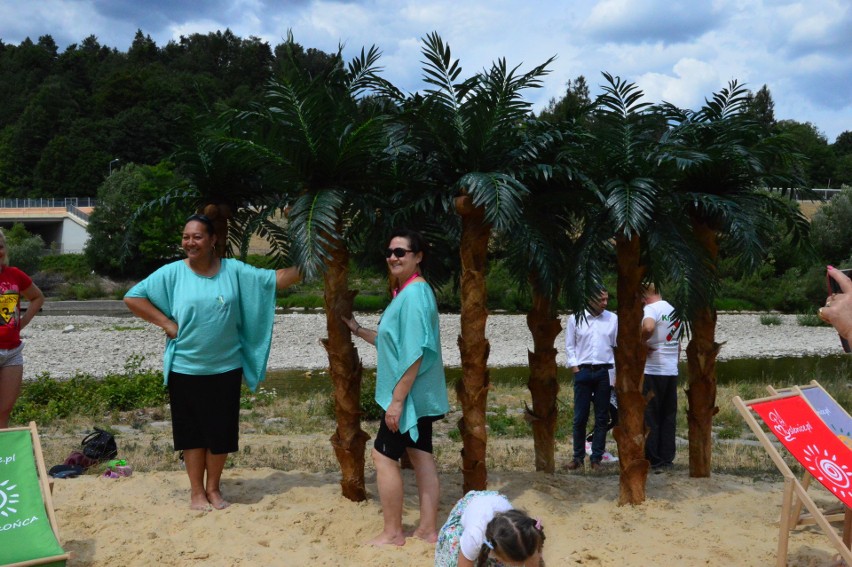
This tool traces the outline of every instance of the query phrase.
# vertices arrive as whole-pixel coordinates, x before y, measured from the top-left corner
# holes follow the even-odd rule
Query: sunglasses
[[[385,250],[385,254],[386,258],[390,258],[392,255],[398,258],[402,258],[408,253],[413,251],[409,250],[399,247],[396,248],[392,249],[389,248]]]

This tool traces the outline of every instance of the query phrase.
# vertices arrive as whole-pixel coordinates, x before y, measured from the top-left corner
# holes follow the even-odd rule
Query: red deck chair
[[[852,447],[852,417],[816,380],[812,380],[809,384],[776,390],[771,386],[766,386],[771,395],[788,392],[800,392],[824,423],[848,446]],[[815,523],[809,513],[802,514],[803,503],[795,498],[790,520],[795,520],[795,525],[807,525]],[[841,504],[836,508],[823,512],[830,522],[844,521],[846,517],[845,507]],[[801,482],[804,488],[809,488],[813,476],[805,470]],[[844,541],[849,544],[848,536]]]
[[[759,416],[768,429],[803,467],[832,494],[848,508],[852,503],[852,451],[820,418],[799,390],[793,390],[765,398],[744,401],[738,396],[733,399],[734,403],[784,478],[784,484],[777,559],[778,567],[786,566],[790,531],[798,524],[792,513],[797,497],[807,509],[814,523],[820,527],[847,565],[852,565],[852,552],[844,540],[848,538],[852,521],[844,522],[843,538],[832,527],[824,512],[818,507],[802,484],[795,476],[755,417]]]

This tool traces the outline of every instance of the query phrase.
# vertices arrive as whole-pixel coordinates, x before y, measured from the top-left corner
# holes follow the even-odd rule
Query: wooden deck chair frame
[[[812,515],[806,512],[802,513],[803,504],[800,499],[796,498],[791,509],[791,515],[792,527],[815,524]],[[806,389],[818,388],[834,401],[832,396],[824,389],[818,381],[812,380],[808,385],[777,389],[770,385],[766,387],[771,396],[791,392],[798,392],[803,394]],[[848,527],[852,522],[852,518],[849,517],[852,512],[842,504],[834,508],[823,512],[827,520],[832,523],[843,521]],[[806,470],[802,475],[801,484],[807,491],[814,477]],[[852,541],[852,535],[847,528],[844,532],[843,542],[848,546]],[[835,401],[836,406],[841,409],[852,423],[852,418],[845,409]],[[804,395],[805,400],[813,407],[809,399]]]
[[[1,431],[29,431],[32,439],[33,452],[46,515],[57,542],[61,543],[52,497],[52,488],[44,461],[42,449],[35,421],[30,423],[27,427],[9,428]],[[4,567],[28,567],[62,561],[68,561],[71,557],[69,552],[65,554],[43,559],[31,560],[9,564]]]
[[[796,499],[800,500],[813,519],[813,524],[819,526],[846,564],[852,566],[852,552],[808,493],[806,489],[788,466],[755,417],[751,409],[751,405],[791,396],[801,396],[800,392],[790,391],[772,396],[745,401],[737,395],[732,401],[784,478],[784,483],[776,566],[786,567],[790,532],[797,524],[792,515],[793,506]],[[844,536],[849,534],[848,521],[843,530]]]

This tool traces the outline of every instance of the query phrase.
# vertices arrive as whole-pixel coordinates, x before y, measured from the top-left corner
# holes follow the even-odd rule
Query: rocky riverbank
[[[25,342],[25,379],[32,379],[44,371],[55,377],[70,377],[78,371],[96,375],[122,370],[132,357],[141,357],[142,367],[160,368],[164,344],[163,333],[156,327],[133,317],[43,314],[35,318],[23,334]],[[820,355],[837,354],[840,350],[837,334],[829,327],[799,327],[795,315],[781,315],[782,325],[761,325],[759,314],[723,314],[718,317],[717,341],[724,344],[719,359]],[[323,313],[276,314],[272,349],[269,364],[269,369],[326,369],[328,361],[319,339],[325,336],[325,317]],[[487,334],[492,347],[488,363],[494,367],[523,366],[527,364],[527,352],[532,344],[524,315],[493,314],[488,319]],[[459,335],[459,314],[441,315],[443,357],[446,366],[461,366],[455,338]],[[375,348],[356,338],[356,345],[365,367],[375,367]],[[375,328],[378,318],[376,314],[358,315],[359,323],[368,328]],[[557,336],[558,362],[564,364],[564,334]]]

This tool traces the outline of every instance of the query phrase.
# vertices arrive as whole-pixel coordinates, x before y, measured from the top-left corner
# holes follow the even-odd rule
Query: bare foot
[[[207,494],[207,499],[210,505],[217,510],[221,510],[226,508],[230,506],[230,503],[224,499],[220,491],[212,491]]]
[[[371,540],[367,541],[365,545],[376,546],[390,545],[403,546],[405,543],[405,535],[401,532],[397,534],[387,534],[383,532]]]
[[[211,505],[206,496],[207,495],[192,495],[191,498],[190,509],[198,511],[211,511],[212,509]]]
[[[418,527],[419,528],[406,531],[405,534],[406,537],[411,537],[419,539],[431,544],[437,543],[438,535],[437,531],[424,530]]]

